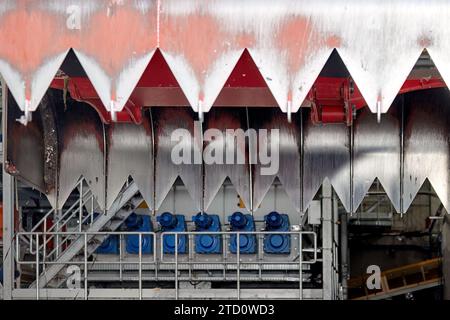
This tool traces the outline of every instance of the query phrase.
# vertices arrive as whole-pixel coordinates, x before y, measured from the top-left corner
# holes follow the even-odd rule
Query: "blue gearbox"
[[[219,235],[207,234],[195,235],[195,252],[202,254],[218,254],[222,252],[221,236]],[[209,215],[206,213],[201,214],[201,212],[194,216],[193,215],[193,220],[196,227],[196,231],[206,232],[209,231],[213,232],[217,232],[221,231],[220,219],[218,215]]]
[[[119,254],[119,236],[117,235],[109,235],[96,250],[95,252],[98,254]]]
[[[281,254],[290,254],[290,234],[269,234],[264,236],[264,253]],[[280,231],[289,231],[290,224],[288,215],[284,214],[280,214],[274,211],[267,214],[264,218],[266,225],[266,230],[271,232]]]
[[[136,232],[149,232],[153,231],[153,227],[151,221],[150,216],[143,215],[139,215],[132,213],[125,221],[126,230]],[[126,243],[126,252],[132,254],[139,254],[139,235],[135,234],[130,235],[126,235],[125,239]],[[141,242],[141,250],[142,254],[153,254],[153,235],[142,235]]]
[[[95,253],[100,254],[119,254],[119,236],[117,235],[109,235],[96,250]],[[93,212],[93,220],[95,221],[101,214],[97,212]],[[89,218],[82,223],[85,225],[89,224],[91,222]]]
[[[236,212],[228,217],[231,227],[231,231],[242,232],[239,236],[239,242],[240,254],[252,254],[256,253],[256,234],[245,234],[245,231],[255,231],[255,226],[254,221],[252,215],[248,214],[244,215],[244,214],[240,212]],[[237,253],[237,234],[232,234],[230,238],[229,248],[232,253]]]
[[[165,212],[156,218],[161,227],[162,232],[186,232],[186,226],[185,217],[182,215],[174,215],[169,212]],[[174,254],[175,252],[175,235],[167,235],[163,237],[163,253]],[[187,235],[179,235],[178,238],[178,253],[182,254],[187,252]]]

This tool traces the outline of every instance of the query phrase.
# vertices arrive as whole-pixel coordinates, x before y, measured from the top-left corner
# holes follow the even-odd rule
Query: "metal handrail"
[[[85,221],[89,218],[91,221],[90,225],[92,225],[94,218],[94,209],[93,211],[94,202],[93,204],[94,196],[89,188],[84,195],[80,198],[78,207],[73,208],[76,203],[69,210],[73,210],[73,213],[66,219],[64,224],[60,226],[60,230],[70,221],[78,210],[79,216],[79,232],[82,232],[82,227]],[[69,239],[69,237],[67,237],[47,255],[51,256],[58,252],[59,248],[65,245]],[[87,216],[83,218],[83,207],[86,206],[88,201],[91,201],[92,210]],[[81,182],[80,187],[80,194],[84,193],[83,192],[83,185]],[[88,197],[85,199],[86,195]]]
[[[212,232],[204,231],[186,231],[182,232],[161,232],[161,243],[163,242],[163,238],[167,236],[181,236],[185,235],[189,236],[202,235],[218,235],[223,236],[224,244],[223,249],[227,248],[228,240],[232,235],[256,235],[261,237],[258,238],[263,238],[262,236],[278,234],[279,235],[298,235],[299,237],[303,235],[312,235],[314,247],[312,248],[302,248],[302,252],[311,252],[314,254],[314,258],[310,260],[303,261],[303,264],[313,264],[317,262],[317,234],[312,231],[241,231],[216,231]],[[172,261],[168,261],[164,259],[164,255],[170,255],[161,250],[161,256],[160,263],[175,263]],[[236,264],[232,261],[226,261],[224,262],[207,262],[210,264]],[[228,251],[229,250],[223,250],[222,255],[223,257],[225,251],[227,251],[227,254],[237,255],[237,253],[232,253]],[[199,262],[195,262],[189,261],[187,262],[183,261],[183,264],[196,264]],[[191,246],[191,241],[187,241],[188,247],[188,252],[190,252]],[[257,264],[257,262],[243,262],[249,264]],[[292,262],[290,263],[284,263],[287,264],[298,264],[298,262]],[[263,262],[269,264],[273,262]]]
[[[133,260],[121,261],[93,261],[89,263],[93,264],[100,263],[98,264],[120,265],[121,271],[123,263],[132,264],[138,264],[139,268],[139,298],[142,299],[142,266],[145,264],[155,264],[155,277],[157,277],[157,266],[160,264],[175,264],[175,298],[178,299],[179,261],[178,242],[179,236],[187,235],[190,240],[192,236],[205,234],[210,235],[224,235],[224,237],[220,237],[225,243],[223,252],[224,262],[208,262],[208,264],[218,263],[227,265],[232,264],[236,265],[237,298],[240,299],[240,283],[241,279],[240,268],[242,264],[256,264],[260,265],[267,264],[295,264],[299,266],[299,299],[303,299],[303,270],[302,265],[315,263],[320,260],[317,257],[317,233],[310,231],[269,231],[227,232],[223,231],[213,232],[204,231],[166,232],[159,233],[151,232],[114,231],[102,232],[88,232],[19,232],[16,236],[16,262],[21,265],[24,264],[32,265],[36,264],[36,297],[39,298],[39,291],[42,289],[39,287],[40,265],[45,273],[45,265],[60,264],[84,265],[84,275],[85,297],[87,300],[88,294],[87,288],[88,286],[88,255],[93,254],[88,252],[88,238],[98,235],[108,236],[117,235],[121,237],[125,235],[139,235],[139,252],[137,257],[137,261]],[[298,235],[298,252],[299,257],[298,261],[280,262],[258,260],[253,262],[243,261],[240,258],[241,250],[239,245],[236,246],[237,252],[233,253],[228,252],[227,237],[234,234],[237,238],[236,240],[239,244],[239,237],[243,235],[257,235],[259,239],[260,237],[273,234]],[[84,260],[68,261],[46,261],[46,257],[45,253],[40,259],[39,248],[39,237],[46,236],[77,236],[84,237]],[[35,253],[36,258],[34,262],[20,259],[20,243],[19,239],[23,236],[35,237],[36,248]],[[163,241],[164,237],[170,235],[175,236],[175,244],[174,260],[170,261],[164,260],[164,254]],[[152,236],[154,240],[153,243],[153,249],[152,260],[143,261],[142,256],[142,236]],[[302,238],[306,235],[313,236],[313,248],[303,248],[303,243]],[[313,258],[308,260],[303,260],[303,252],[313,252]],[[232,254],[236,255],[236,261],[227,261],[227,254]],[[158,234],[159,236],[160,259],[158,262],[157,245]],[[192,251],[192,241],[188,241],[188,252]],[[181,263],[189,265],[200,262],[189,261]],[[122,241],[119,241],[119,252],[122,252]]]
[[[83,183],[84,179],[82,177],[78,182],[76,186],[80,188],[80,199],[72,204],[66,211],[65,213],[60,216],[58,220],[54,222],[52,226],[48,230],[47,227],[46,221],[51,214],[55,212],[53,208],[47,212],[41,220],[32,228],[30,232],[35,232],[42,224],[44,227],[44,232],[52,232],[56,227],[59,228],[55,231],[61,231],[69,222],[74,216],[77,211],[79,214],[79,225],[81,230],[82,223],[85,219],[82,219],[83,207],[87,205],[89,201],[93,202],[94,196],[91,190],[89,189],[85,192],[83,192]],[[45,235],[42,245],[39,248],[39,250],[46,247],[54,238],[54,236],[50,236],[48,239]],[[49,253],[44,252],[44,254],[50,256],[57,252],[58,252],[60,246],[65,244],[59,244]],[[29,250],[31,254],[34,254],[32,240],[33,242],[33,237],[31,237],[28,242],[29,242]],[[88,216],[93,215],[93,209],[92,211]],[[93,217],[90,219],[93,220]],[[67,239],[66,237],[65,243]]]
[[[74,215],[84,207],[90,201],[95,197],[89,189],[81,199],[86,199],[81,202],[76,202],[61,216],[59,220],[55,223],[47,230],[45,223],[44,226],[44,233],[52,233],[57,225],[59,229],[57,232],[66,226],[70,220],[74,217]],[[47,238],[46,236],[40,248],[40,251],[44,247],[51,241],[56,237],[53,235]],[[82,221],[83,222],[93,214],[93,211],[78,224],[82,225]],[[30,253],[32,254],[36,253],[32,251],[32,240],[30,242]],[[58,248],[53,249],[48,255],[51,256]],[[35,232],[34,231],[38,225],[36,225],[31,232]],[[45,219],[48,217],[49,213],[46,213]],[[54,212],[53,208],[50,212]],[[72,213],[68,216],[67,218],[68,213]],[[62,242],[59,246],[63,245]],[[33,239],[32,236],[30,239]],[[79,206],[75,205],[79,204]]]
[[[160,246],[161,258],[161,263],[173,263],[175,266],[175,298],[177,301],[179,296],[178,277],[178,267],[179,263],[178,258],[179,255],[178,250],[179,244],[178,240],[180,236],[187,235],[188,239],[187,244],[189,254],[191,251],[191,237],[197,235],[210,235],[223,236],[219,238],[224,241],[223,249],[222,253],[223,261],[219,262],[208,262],[211,264],[232,264],[236,264],[237,280],[236,286],[238,301],[240,298],[240,266],[243,264],[257,264],[261,267],[261,264],[279,264],[279,262],[264,262],[266,261],[251,262],[241,261],[240,256],[241,252],[240,243],[240,236],[245,235],[256,235],[260,244],[262,237],[273,234],[290,235],[298,235],[299,253],[299,262],[283,262],[283,264],[292,264],[299,265],[299,299],[303,300],[303,272],[302,268],[303,264],[313,264],[317,262],[317,236],[315,232],[309,231],[239,231],[232,231],[228,232],[220,231],[211,232],[205,231],[185,231],[181,232],[162,232],[160,240],[162,244],[165,236],[175,236],[175,259],[171,262],[164,261],[164,250],[162,245]],[[314,258],[311,260],[304,261],[303,256],[302,237],[306,234],[312,235],[314,240]],[[228,247],[227,237],[231,238],[232,234],[236,235],[236,262],[226,260],[226,255]],[[259,249],[257,254],[260,260],[264,255],[264,251]],[[186,262],[183,261],[183,264],[197,264],[197,262],[190,261]],[[260,255],[262,251],[262,257]]]
[[[55,210],[53,207],[52,209],[50,209],[38,223],[32,228],[30,232],[35,232],[46,220]],[[61,216],[60,219],[63,219],[65,215],[69,212],[74,209],[74,208],[79,202],[80,201],[76,201],[69,209],[67,209],[66,213]],[[78,186],[82,187],[83,178],[77,184],[76,186],[78,187]],[[90,192],[89,188],[85,194],[83,194],[83,198]],[[46,231],[51,231],[50,229]]]

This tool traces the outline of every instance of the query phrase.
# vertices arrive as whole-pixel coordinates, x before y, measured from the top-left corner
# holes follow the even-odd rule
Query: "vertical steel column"
[[[347,213],[343,212],[340,216],[340,261],[341,279],[342,289],[342,297],[345,301],[347,298],[347,281],[349,277],[349,265],[348,242],[348,220]]]
[[[14,177],[5,172],[4,166],[2,166],[3,180],[3,256],[3,300],[12,300],[12,292],[14,284],[14,254],[13,250],[14,224]],[[3,155],[5,158],[7,147],[7,110],[8,90],[4,81],[2,79],[2,109],[3,115],[2,119],[3,125]]]
[[[442,273],[444,281],[443,287],[443,297],[446,301],[450,299],[450,220],[447,215],[444,218],[442,226],[442,241],[441,245],[442,257]]]
[[[236,246],[237,250],[236,255],[237,262],[236,266],[237,270],[236,269],[237,287],[237,300],[240,300],[240,232],[238,232],[237,235],[236,242],[237,240]]]
[[[123,249],[122,244],[123,238],[121,233],[119,236],[119,278],[122,283],[123,280]]]
[[[87,258],[88,260],[87,244],[88,246],[87,237],[87,233],[84,233],[84,299],[87,300],[88,300],[88,265]],[[80,223],[81,225],[81,220]]]
[[[39,300],[40,296],[39,297],[40,292],[39,277],[40,279],[39,256],[39,234],[36,234],[36,244],[35,255],[36,269],[35,274],[36,272],[36,300]]]
[[[142,300],[142,233],[139,233],[139,300]]]
[[[338,204],[338,197],[333,193],[332,203],[333,213],[333,222],[332,220],[333,226],[333,268],[334,284],[333,282],[334,288],[334,294],[333,299],[339,299],[339,293],[340,289],[339,285],[340,283],[339,270],[338,265],[339,267],[339,252],[340,248],[339,227],[338,223],[339,219]]]
[[[178,234],[176,233],[174,234],[175,240],[175,299],[178,300],[179,298],[179,292],[178,273]]]
[[[333,260],[333,218],[332,193],[332,189],[331,184],[328,180],[324,180],[322,187],[322,259],[323,267],[322,271],[323,281],[323,300],[332,300],[333,283],[332,285]]]
[[[303,262],[303,250],[302,246],[303,246],[302,239],[302,235],[301,231],[298,235],[298,243],[299,249],[298,247],[299,257],[299,300],[303,300],[303,272],[302,268]]]

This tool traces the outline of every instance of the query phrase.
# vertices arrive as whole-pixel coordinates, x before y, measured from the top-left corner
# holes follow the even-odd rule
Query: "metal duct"
[[[85,179],[89,186],[93,194],[96,201],[102,210],[105,208],[105,172],[105,139],[104,126],[95,110],[87,104],[74,102],[69,105],[65,112],[61,107],[58,111],[60,156],[59,161],[59,188],[57,208],[61,209],[72,191],[81,177]]]
[[[130,175],[138,186],[139,190],[150,209],[154,208],[154,176],[153,137],[151,118],[149,110],[145,111],[141,125],[137,125],[133,123],[115,123],[110,125],[107,129],[107,143],[108,147],[107,160],[107,209],[109,209]]]
[[[268,150],[270,145],[272,136],[269,131],[273,129],[278,130],[279,141],[275,142],[279,148],[279,165],[278,172],[273,175],[263,175],[261,171],[262,166],[260,162],[256,163],[253,167],[253,204],[254,208],[258,208],[276,177],[278,177],[283,187],[296,210],[301,212],[301,176],[300,172],[301,166],[301,121],[299,116],[294,117],[294,121],[290,124],[286,117],[279,110],[269,109],[251,109],[249,112],[251,123],[251,128],[256,130],[263,129],[268,130],[267,139],[258,139],[258,149]]]
[[[226,130],[239,130],[238,134],[243,133],[247,130],[247,117],[245,108],[217,108],[210,111],[205,118],[205,133],[210,129],[209,134],[205,134],[205,138],[204,151],[213,161],[222,163],[204,164],[204,210],[207,210],[210,205],[219,191],[224,181],[228,177],[248,210],[251,210],[250,191],[250,180],[248,150],[248,144],[245,137],[243,141],[232,133],[227,134]],[[228,164],[227,161],[232,154],[233,162]],[[246,162],[243,163],[236,163],[240,157]]]
[[[185,185],[198,210],[202,210],[203,184],[201,154],[202,147],[201,132],[202,132],[199,121],[194,123],[194,115],[191,110],[184,108],[152,108],[152,115],[154,123],[155,153],[155,209],[158,209],[161,204],[166,197],[177,177],[179,176]],[[175,151],[177,156],[186,156],[186,163],[175,164],[172,160],[172,153],[176,145],[178,145],[180,152]],[[178,130],[176,135],[172,136],[176,129]]]

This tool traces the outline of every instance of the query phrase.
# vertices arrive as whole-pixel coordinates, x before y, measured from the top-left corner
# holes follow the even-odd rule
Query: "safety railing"
[[[136,232],[127,231],[123,232],[20,232],[16,234],[16,262],[21,265],[29,265],[34,266],[36,275],[36,287],[29,290],[36,290],[36,299],[39,299],[41,287],[39,283],[40,276],[45,275],[45,269],[48,265],[57,264],[71,266],[78,266],[83,269],[84,291],[84,298],[88,299],[88,272],[93,265],[118,265],[121,278],[123,266],[132,264],[137,265],[139,294],[137,298],[142,299],[143,265],[153,265],[154,278],[158,280],[158,273],[163,265],[173,265],[175,289],[175,299],[179,298],[179,279],[180,265],[188,266],[188,270],[191,275],[191,265],[205,263],[197,260],[197,256],[207,256],[207,254],[195,253],[194,242],[195,236],[207,235],[219,237],[222,245],[222,253],[218,255],[223,259],[219,261],[209,261],[207,265],[218,264],[232,268],[236,274],[236,298],[240,299],[241,283],[241,270],[244,265],[258,265],[258,273],[263,272],[262,266],[276,264],[298,266],[298,273],[299,299],[303,299],[303,265],[317,263],[318,257],[317,236],[315,232],[307,231],[296,231],[274,232],[264,231],[242,232],[199,232],[195,231],[158,233],[152,232]],[[62,238],[76,238],[81,237],[84,241],[84,246],[77,257],[68,261],[55,260],[45,255],[45,247],[40,246],[40,241],[46,236],[58,236]],[[274,254],[265,253],[263,249],[263,238],[272,235],[282,235],[292,237],[290,254],[282,255],[284,259],[273,261],[264,259]],[[100,244],[91,242],[98,236],[103,241],[110,236],[119,236],[119,260],[89,259],[92,254]],[[253,254],[242,253],[240,246],[236,244],[236,252],[232,253],[229,249],[230,240],[233,235],[237,244],[239,244],[242,236],[256,236],[257,252]],[[128,255],[127,260],[122,259],[124,236],[138,235],[138,251],[131,259]],[[22,258],[21,237],[32,239],[35,247],[33,259],[27,260]],[[142,241],[146,237],[153,237],[152,251],[150,254],[143,254]],[[164,252],[164,238],[170,236],[174,237],[174,253]],[[178,247],[179,240],[182,236],[187,237],[185,253],[181,253]],[[241,257],[252,255],[257,258],[250,261]],[[305,237],[307,237],[309,245],[305,247]]]
[[[83,185],[84,179],[80,179],[76,187],[79,191],[80,195],[79,199],[72,204],[68,209],[57,215],[57,210],[53,209],[49,210],[41,219],[29,232],[38,232],[42,230],[43,234],[39,251],[44,250],[44,255],[51,257],[58,258],[61,248],[68,244],[69,238],[65,238],[64,241],[60,241],[58,233],[64,231],[70,221],[74,219],[78,214],[78,231],[81,232],[84,225],[92,225],[95,218],[94,215],[94,196],[90,189],[85,190]],[[23,238],[29,245],[29,250],[33,255],[35,246],[33,243],[34,237],[27,238],[29,239]],[[50,252],[46,252],[48,246],[50,243],[55,242],[55,244]],[[86,216],[84,214],[84,207],[88,206],[89,205],[91,209]],[[49,228],[47,224],[49,219],[53,219],[52,224]],[[48,237],[47,234],[51,234]]]
[[[188,232],[165,232],[161,234],[161,243],[164,243],[164,237],[174,236],[174,259],[171,261],[166,260],[164,250],[160,251],[162,263],[171,263],[175,265],[175,298],[178,299],[178,274],[180,261],[179,260],[179,238],[187,235],[188,239],[187,244],[188,244],[187,253],[189,260],[182,263],[190,265],[199,263],[191,258],[194,251],[192,237],[204,235],[218,236],[223,240],[222,253],[222,261],[214,262],[209,262],[209,264],[236,265],[237,293],[237,299],[240,299],[240,294],[241,276],[240,278],[241,265],[259,265],[259,272],[262,272],[260,268],[262,264],[294,264],[299,266],[299,299],[303,299],[303,290],[302,286],[303,282],[303,264],[313,264],[317,262],[317,238],[315,232],[303,231],[287,231],[281,232],[277,231],[229,232],[204,232],[192,231]],[[294,259],[281,262],[279,261],[264,261],[265,254],[262,245],[265,237],[271,235],[287,235],[291,237],[296,235],[298,243],[298,259]],[[253,235],[257,237],[257,245],[258,249],[256,253],[257,257],[257,261],[241,261],[241,250],[240,245],[236,245],[236,253],[232,253],[228,250],[229,240],[234,234],[235,238],[236,244],[240,244],[240,237]],[[308,249],[304,249],[302,239],[304,235],[309,235],[313,237],[313,247]],[[303,253],[308,252],[313,253],[313,259],[303,260]],[[230,254],[235,255],[235,261],[231,261],[227,259]]]

